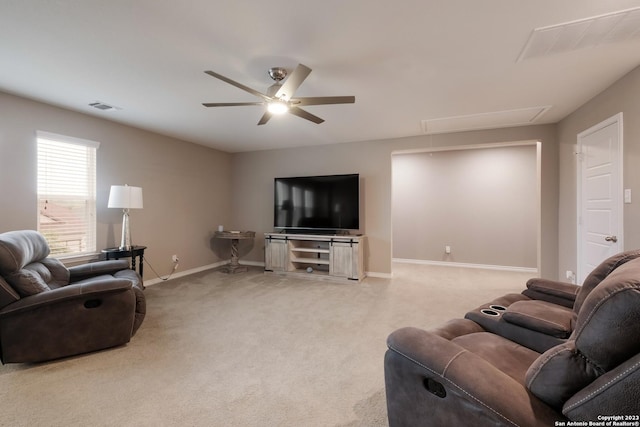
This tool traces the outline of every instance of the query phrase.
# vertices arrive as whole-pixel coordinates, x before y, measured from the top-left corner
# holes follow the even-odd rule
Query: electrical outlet
[[[447,254],[451,254],[451,246],[447,245],[445,247],[445,253]]]
[[[568,269],[565,273],[565,276],[567,280],[571,283],[575,283],[575,274],[573,271],[569,270]]]
[[[173,255],[172,256],[172,262],[174,263],[178,263],[179,261],[179,259],[177,255],[175,254]]]

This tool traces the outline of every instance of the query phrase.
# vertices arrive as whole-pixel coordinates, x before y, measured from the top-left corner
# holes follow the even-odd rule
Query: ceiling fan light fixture
[[[282,101],[277,101],[277,100],[268,103],[267,110],[272,114],[277,114],[275,115],[282,114],[288,112],[289,108],[288,104],[286,102]]]
[[[275,82],[267,90],[266,94],[251,88],[212,71],[208,70],[205,73],[260,98],[259,102],[204,103],[204,107],[222,107],[256,105],[266,106],[267,110],[257,124],[262,125],[266,124],[273,115],[288,113],[317,124],[324,123],[323,119],[308,112],[300,107],[315,105],[340,104],[355,103],[355,96],[347,96],[310,97],[294,98],[294,94],[312,70],[302,64],[299,64],[289,76],[285,68],[279,67],[274,67],[269,70],[269,74]]]

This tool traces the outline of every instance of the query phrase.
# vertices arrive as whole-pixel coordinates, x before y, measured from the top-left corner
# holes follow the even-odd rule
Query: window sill
[[[74,255],[66,255],[55,257],[63,263],[66,267],[77,265],[84,264],[89,262],[99,260],[99,253],[86,253],[88,254]]]

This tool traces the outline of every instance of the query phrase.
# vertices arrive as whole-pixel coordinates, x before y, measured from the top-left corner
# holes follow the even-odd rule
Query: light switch
[[[629,204],[631,203],[631,189],[625,189],[624,192],[624,203]]]

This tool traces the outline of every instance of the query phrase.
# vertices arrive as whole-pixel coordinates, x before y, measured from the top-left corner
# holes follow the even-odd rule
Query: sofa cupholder
[[[485,315],[495,317],[500,315],[500,313],[498,311],[490,309],[488,309],[484,308],[486,309],[481,309],[480,312]]]
[[[507,310],[507,308],[501,305],[499,305],[493,304],[495,305],[490,305],[489,308],[496,311],[503,311]]]

